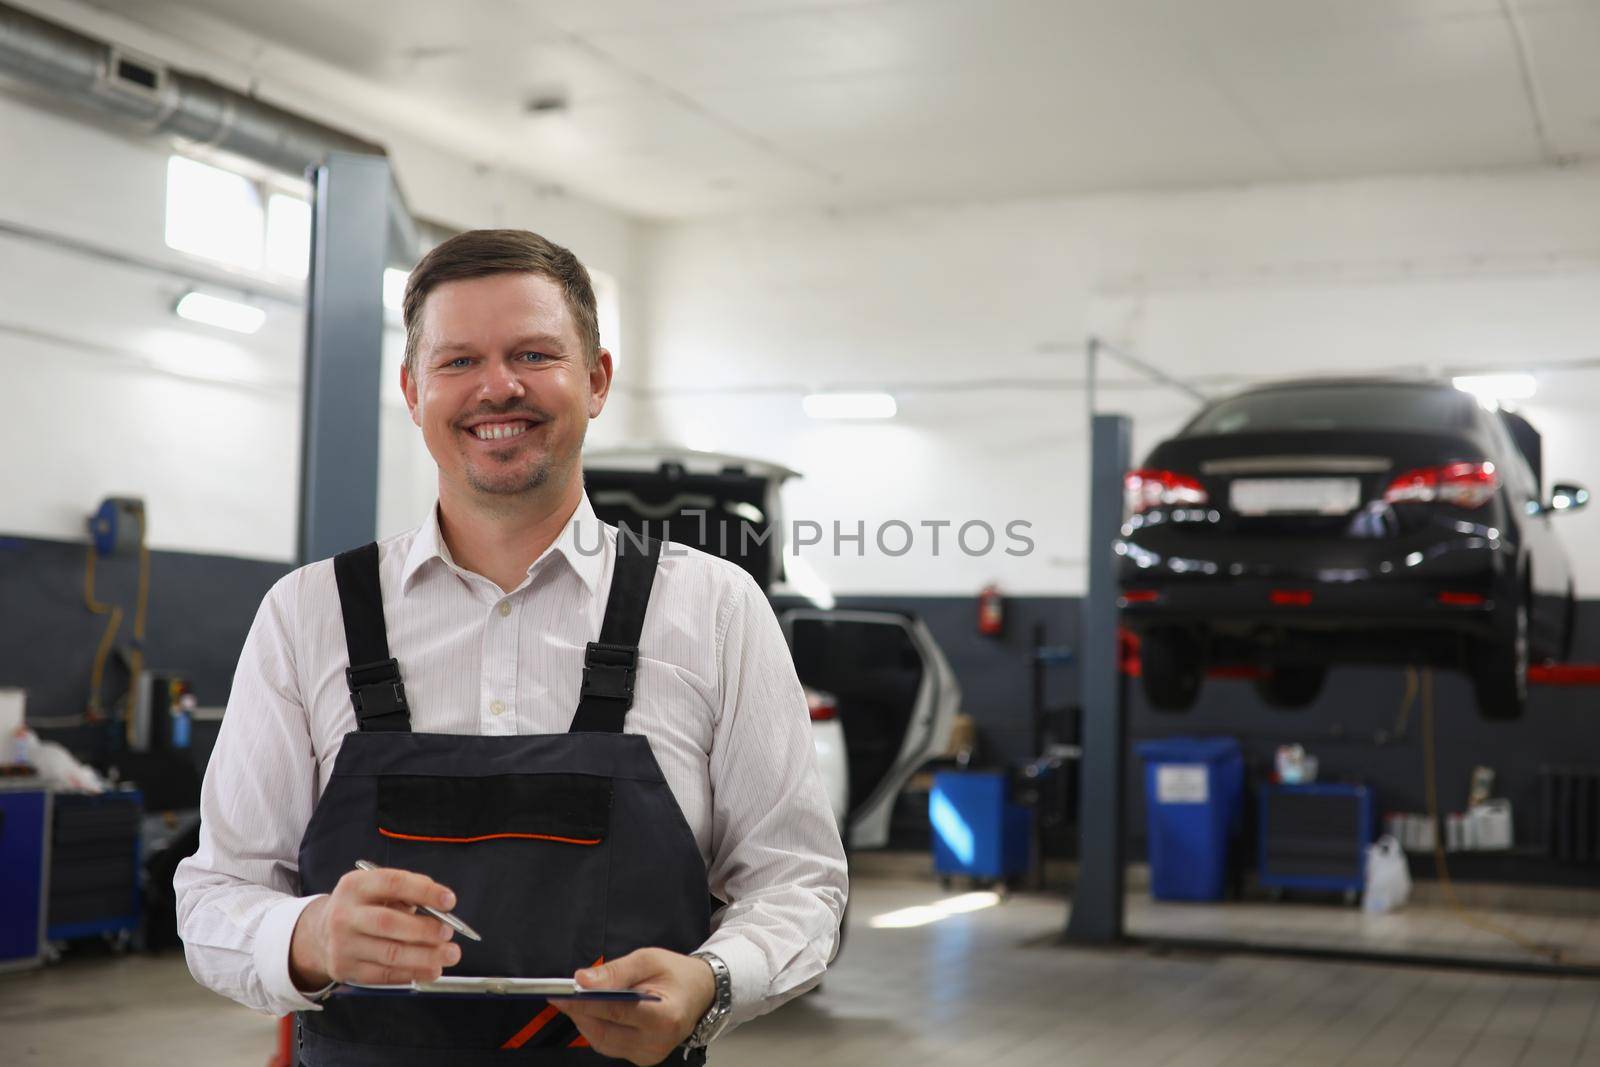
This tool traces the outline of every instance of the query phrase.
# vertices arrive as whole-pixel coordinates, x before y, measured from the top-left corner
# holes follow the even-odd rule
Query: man
[[[206,986],[259,1010],[300,1013],[300,1058],[305,1064],[453,1062],[447,1051],[504,1050],[510,1061],[658,1063],[679,1049],[693,1063],[718,1030],[766,1011],[815,984],[835,950],[846,891],[843,853],[816,768],[803,695],[770,607],[742,569],[699,552],[635,540],[597,522],[582,487],[581,442],[609,395],[613,359],[599,344],[589,275],[570,252],[524,230],[466,232],[433,249],[411,274],[403,308],[408,343],[400,387],[439,471],[438,508],[418,530],[294,571],[269,591],[247,640],[203,790],[201,847],[176,873],[179,922],[192,972]],[[358,986],[434,981],[443,974],[537,977],[575,975],[580,986],[633,989],[658,999],[536,1001],[438,994],[366,995]],[[461,939],[421,907],[457,913],[483,940]]]

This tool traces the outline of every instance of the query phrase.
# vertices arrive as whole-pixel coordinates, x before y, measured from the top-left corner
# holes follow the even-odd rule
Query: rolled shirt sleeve
[[[298,847],[317,798],[317,769],[296,671],[293,634],[299,571],[279,581],[264,599],[245,642],[223,720],[202,786],[199,850],[179,865],[174,878],[178,926],[192,974],[204,986],[259,1011],[281,1014],[315,1007],[296,990],[288,972],[289,945],[296,922],[313,897],[299,897]]]
[[[776,617],[755,582],[742,572],[735,592],[727,598],[717,631],[723,702],[713,737],[710,765],[714,833],[708,875],[712,894],[729,903],[715,915],[713,931],[704,948],[719,955],[729,967],[733,989],[733,1024],[755,1018],[816,985],[836,951],[848,888],[845,854],[819,772],[805,697]]]

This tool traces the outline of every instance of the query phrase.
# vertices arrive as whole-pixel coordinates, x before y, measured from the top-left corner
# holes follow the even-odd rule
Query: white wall
[[[111,262],[104,258],[0,232],[0,528],[0,533],[66,539],[83,537],[85,517],[105,494],[138,495],[148,500],[152,546],[285,561],[294,558],[303,320],[299,288],[248,283],[267,291],[268,324],[254,336],[234,335],[177,319],[170,309],[188,286],[179,272],[200,262],[164,247],[165,164],[172,147],[0,95],[0,220],[171,266],[173,273]],[[414,211],[453,226],[512,225],[539,229],[618,279],[623,301],[625,375],[639,323],[631,311],[638,292],[635,225],[623,217],[401,139],[396,142],[396,172]],[[433,469],[399,398],[397,382],[401,337],[393,322],[386,345],[378,533],[414,526],[433,498]],[[592,441],[615,440],[627,433],[629,400],[621,396],[591,432]]]
[[[787,495],[790,517],[873,527],[885,519],[1028,520],[1039,547],[1026,557],[917,551],[899,558],[811,549],[801,553],[836,593],[971,593],[989,579],[1018,594],[1082,591],[1086,459],[1082,341],[1091,331],[1184,378],[1266,377],[1393,368],[1532,367],[1600,357],[1600,172],[1592,168],[1462,177],[1430,177],[856,212],[789,214],[657,227],[646,258],[654,415],[664,433],[698,445],[778,460],[806,474]],[[1600,368],[1541,374],[1541,392],[1524,409],[1547,432],[1547,473],[1600,484],[1600,436],[1587,416],[1600,399]],[[900,397],[901,414],[887,424],[819,425],[801,415],[798,396],[805,388],[886,385]],[[1136,386],[1104,393],[1100,407],[1136,416],[1136,454],[1175,428],[1194,404],[1171,389]],[[1573,554],[1600,530],[1598,510],[1564,520]],[[1580,594],[1600,595],[1600,561],[1580,561]]]

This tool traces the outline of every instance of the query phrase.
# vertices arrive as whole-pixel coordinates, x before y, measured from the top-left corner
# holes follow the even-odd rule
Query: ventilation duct
[[[172,69],[163,64],[0,3],[0,74],[9,74],[64,101],[130,120],[149,133],[167,133],[228,152],[298,177],[332,151],[385,155],[382,147],[309,120],[200,77]]]

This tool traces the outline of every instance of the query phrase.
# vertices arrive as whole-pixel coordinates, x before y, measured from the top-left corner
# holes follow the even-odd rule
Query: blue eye
[[[531,362],[543,361],[547,358],[544,354],[530,351],[522,353],[519,358],[522,358]]]

